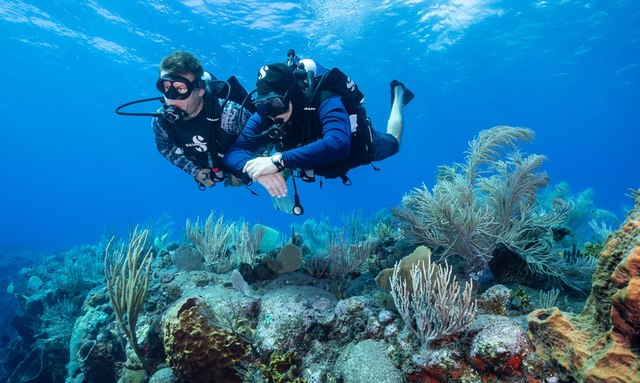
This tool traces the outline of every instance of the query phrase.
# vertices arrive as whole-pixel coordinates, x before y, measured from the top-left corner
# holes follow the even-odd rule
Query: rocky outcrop
[[[325,290],[310,286],[286,286],[265,293],[261,299],[261,308],[259,320],[255,334],[255,341],[257,349],[265,355],[280,350],[293,350],[298,351],[305,348],[309,342],[317,336],[316,332],[322,322],[329,320],[335,303],[335,298]]]
[[[342,352],[336,363],[335,370],[335,375],[345,383],[367,383],[371,382],[386,383],[399,383],[403,382],[403,376],[388,357],[386,351],[386,343],[373,340],[365,340],[361,342],[352,344],[345,348]]]

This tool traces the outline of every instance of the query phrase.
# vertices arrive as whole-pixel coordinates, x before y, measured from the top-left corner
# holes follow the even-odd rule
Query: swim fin
[[[286,195],[288,196],[282,197],[271,197],[272,201],[272,204],[275,210],[288,214],[293,214],[293,209],[294,205],[293,201],[290,196]]]
[[[391,99],[391,103],[393,106],[393,102],[395,97],[394,88],[397,86],[402,86],[404,90],[403,102],[403,106],[405,106],[415,97],[414,93],[409,90],[404,84],[394,79],[390,83]]]

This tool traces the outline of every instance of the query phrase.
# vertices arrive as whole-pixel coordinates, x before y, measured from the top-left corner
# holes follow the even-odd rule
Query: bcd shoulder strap
[[[204,102],[205,114],[206,120],[210,127],[210,131],[209,142],[210,146],[209,151],[209,156],[214,168],[220,168],[221,162],[218,153],[219,144],[218,141],[218,130],[220,127],[223,108],[219,103],[217,95],[209,93],[205,93]]]
[[[320,81],[318,84],[320,90],[328,91],[338,95],[342,98],[344,104],[350,114],[356,113],[360,107],[364,96],[355,82],[337,68],[332,68]]]

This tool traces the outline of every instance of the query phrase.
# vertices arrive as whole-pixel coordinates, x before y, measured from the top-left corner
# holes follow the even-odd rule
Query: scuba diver
[[[351,182],[346,174],[350,169],[384,159],[398,153],[403,131],[403,109],[414,96],[401,82],[394,80],[390,83],[392,105],[386,133],[374,130],[363,106],[364,97],[354,82],[337,68],[327,70],[313,60],[308,59],[298,60],[294,50],[289,50],[287,64],[277,63],[266,65],[259,69],[256,87],[257,96],[254,101],[256,111],[245,125],[243,131],[224,157],[224,163],[227,169],[248,184],[253,180],[263,186],[275,200],[287,197],[286,177],[290,171],[293,176],[294,197],[293,214],[303,214],[303,209],[300,203],[295,181],[296,176],[311,183],[318,175],[327,178],[340,178],[348,186]],[[272,144],[276,151],[269,156],[256,156],[260,149]]]
[[[155,87],[162,93],[163,97],[140,100],[127,103],[117,108],[116,113],[123,115],[152,116],[152,125],[158,152],[170,162],[194,178],[201,191],[224,181],[224,185],[238,186],[243,185],[224,169],[222,158],[236,139],[253,111],[253,104],[243,108],[242,104],[249,96],[234,76],[226,81],[220,81],[204,70],[200,62],[193,54],[183,51],[175,51],[163,58],[159,67],[159,76]],[[159,99],[163,105],[156,113],[123,113],[121,109],[130,105]]]

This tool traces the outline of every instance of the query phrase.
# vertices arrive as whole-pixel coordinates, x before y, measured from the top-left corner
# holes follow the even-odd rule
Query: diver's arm
[[[250,160],[254,158],[259,150],[269,143],[269,137],[258,138],[256,137],[247,137],[258,135],[266,130],[266,125],[265,127],[258,113],[254,113],[244,126],[243,130],[229,150],[225,153],[224,160],[225,168],[238,177],[244,179],[246,178],[242,171],[245,164]]]
[[[226,152],[236,140],[246,123],[250,119],[251,114],[247,109],[232,101],[227,101],[221,114],[220,119],[220,127],[221,131],[217,138],[219,145],[218,150],[222,153]],[[224,100],[219,100],[222,107]]]
[[[181,149],[172,142],[167,131],[161,125],[158,118],[153,118],[152,125],[155,138],[155,142],[158,152],[170,162],[190,175],[195,178],[200,168],[186,157]]]
[[[322,135],[320,139],[306,145],[293,149],[282,152],[282,158],[284,165],[288,168],[313,169],[315,167],[325,165],[343,160],[349,155],[351,142],[351,133],[349,117],[345,107],[340,98],[336,96],[328,99],[323,102],[318,109],[319,117],[323,128]]]

